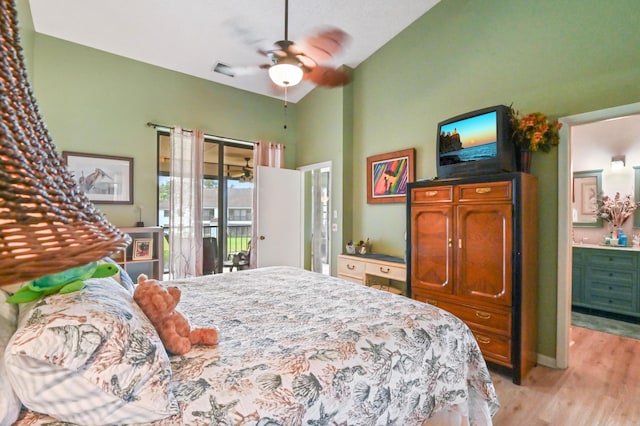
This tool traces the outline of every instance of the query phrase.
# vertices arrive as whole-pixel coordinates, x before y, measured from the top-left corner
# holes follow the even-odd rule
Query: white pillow
[[[15,392],[26,407],[64,421],[83,425],[135,423],[152,422],[178,413],[178,406],[170,388],[171,371],[169,359],[153,326],[125,289],[113,278],[88,279],[84,290],[67,294],[57,294],[20,306],[19,325],[6,351],[7,374]]]
[[[9,340],[16,330],[17,323],[18,309],[16,305],[8,304],[5,301],[8,296],[4,291],[0,290],[0,396],[0,426],[9,426],[17,420],[21,408],[21,404],[7,379],[4,362],[4,353]]]

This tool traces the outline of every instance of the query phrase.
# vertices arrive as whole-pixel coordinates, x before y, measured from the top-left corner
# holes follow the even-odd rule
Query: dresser
[[[406,281],[406,266],[403,259],[385,255],[377,254],[355,255],[344,255],[338,255],[338,277],[353,282],[397,294],[405,294],[405,289],[393,284],[399,281],[403,286]]]
[[[456,315],[468,325],[474,334],[486,361],[510,372],[514,383],[519,384],[537,361],[537,177],[524,173],[505,173],[487,176],[416,182],[409,185],[407,201],[407,219],[408,287],[411,298],[435,305]]]
[[[596,246],[573,246],[572,273],[572,305],[576,307],[594,309],[607,313],[619,314],[636,317],[640,317],[640,251],[636,248],[608,248]]]

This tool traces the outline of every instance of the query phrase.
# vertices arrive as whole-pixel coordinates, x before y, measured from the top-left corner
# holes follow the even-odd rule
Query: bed
[[[220,343],[214,347],[196,347],[184,356],[167,356],[140,310],[130,299],[131,289],[114,279],[91,279],[83,291],[64,295],[54,295],[22,307],[16,328],[5,352],[5,365],[14,377],[10,381],[19,399],[33,410],[22,409],[16,425],[60,424],[55,419],[78,424],[229,425],[356,425],[489,424],[499,405],[491,379],[474,337],[462,321],[440,309],[404,297],[292,267],[271,267],[167,282],[183,290],[179,309],[197,326],[216,326],[220,331]],[[46,383],[31,383],[41,376]]]

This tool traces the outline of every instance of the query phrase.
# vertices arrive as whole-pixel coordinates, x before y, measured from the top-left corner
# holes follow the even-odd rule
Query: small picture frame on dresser
[[[132,260],[147,260],[152,259],[153,253],[153,238],[137,238],[139,239],[134,239],[133,243]]]

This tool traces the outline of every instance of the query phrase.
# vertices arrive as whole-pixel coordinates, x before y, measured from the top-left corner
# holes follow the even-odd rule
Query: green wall
[[[512,105],[524,112],[541,111],[554,118],[640,101],[640,33],[636,25],[640,20],[640,2],[633,0],[576,0],[559,2],[554,0],[486,0],[482,1],[444,0],[357,68],[354,77],[354,151],[353,169],[354,207],[353,220],[354,235],[372,238],[374,251],[398,255],[403,253],[403,234],[406,222],[404,205],[366,205],[366,156],[412,147],[417,148],[416,173],[418,179],[435,177],[435,139],[437,122],[457,114],[496,104]],[[533,157],[532,173],[539,177],[540,204],[539,209],[539,353],[555,358],[557,287],[557,149],[548,154],[540,153]]]

